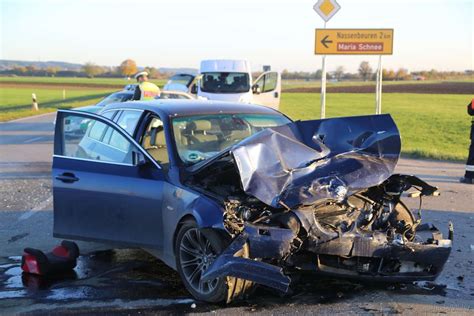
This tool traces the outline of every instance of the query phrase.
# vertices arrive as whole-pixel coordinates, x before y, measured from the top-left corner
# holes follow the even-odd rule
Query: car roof
[[[283,114],[273,109],[263,106],[252,104],[248,104],[233,102],[214,101],[204,100],[165,99],[161,100],[144,101],[130,101],[119,103],[114,103],[110,104],[105,107],[106,110],[115,109],[135,109],[146,110],[154,112],[161,117],[170,116],[184,116],[206,114],[231,113],[262,114],[284,115]]]

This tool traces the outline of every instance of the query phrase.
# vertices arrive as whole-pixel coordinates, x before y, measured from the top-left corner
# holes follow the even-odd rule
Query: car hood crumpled
[[[399,132],[391,116],[387,114],[336,118],[306,121],[297,121],[283,126],[266,129],[247,138],[232,147],[231,151],[239,173],[242,186],[246,193],[273,207],[294,207],[298,205],[308,205],[329,200],[340,200],[358,191],[380,184],[392,174],[399,157],[401,145]]]

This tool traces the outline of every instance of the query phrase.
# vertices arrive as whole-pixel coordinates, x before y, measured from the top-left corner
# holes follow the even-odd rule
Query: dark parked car
[[[400,135],[390,115],[365,116],[294,122],[277,111],[261,106],[203,101],[157,100],[148,102],[130,102],[108,105],[100,115],[59,109],[56,125],[53,166],[54,204],[54,236],[63,238],[110,242],[144,248],[178,271],[187,289],[197,299],[212,302],[231,300],[260,284],[285,292],[289,291],[290,276],[299,271],[311,271],[352,278],[395,281],[432,280],[438,276],[451,251],[452,228],[448,240],[433,226],[426,225],[400,201],[401,193],[413,187],[420,190],[422,195],[430,195],[437,189],[413,176],[393,174],[400,152]],[[64,127],[65,121],[82,117],[91,121],[81,138],[69,138]]]

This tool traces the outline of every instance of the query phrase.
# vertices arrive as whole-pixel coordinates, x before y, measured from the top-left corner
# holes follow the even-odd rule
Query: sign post
[[[315,38],[315,55],[323,55],[323,68],[325,68],[324,59],[326,55],[379,55],[379,59],[376,77],[376,99],[375,114],[381,114],[382,86],[382,55],[393,55],[393,29],[316,29]]]
[[[320,0],[312,7],[324,21],[324,29],[326,29],[326,23],[340,10],[340,6],[336,0]],[[326,89],[326,55],[322,55],[321,91],[321,107],[320,118],[323,119],[325,118]]]
[[[325,118],[326,96],[326,65],[325,61],[326,59],[326,55],[322,55],[322,63],[321,82],[321,91],[320,95],[321,105],[320,114],[320,118],[323,119]]]
[[[377,114],[381,114],[381,109],[382,89],[382,62],[382,55],[379,55],[379,59],[376,77],[376,102],[375,113]]]

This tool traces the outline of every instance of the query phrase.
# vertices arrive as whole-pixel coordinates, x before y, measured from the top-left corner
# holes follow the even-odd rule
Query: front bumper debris
[[[390,115],[370,115],[365,116],[294,122],[283,126],[268,128],[250,136],[214,157],[190,167],[187,183],[223,203],[223,226],[234,241],[213,263],[203,277],[204,281],[222,277],[241,278],[285,292],[289,291],[290,279],[288,275],[301,271],[309,271],[348,278],[369,279],[373,281],[405,282],[435,279],[441,272],[451,250],[453,235],[451,227],[448,240],[436,228],[421,225],[421,203],[417,215],[408,209],[401,199],[404,193],[412,188],[420,192],[419,197],[433,195],[437,188],[412,175],[393,174],[400,155],[401,145],[399,130]]]
[[[229,277],[235,277],[245,279],[286,293],[289,289],[290,280],[288,276],[284,275],[283,269],[277,266],[247,258],[233,256],[242,249],[247,241],[249,236],[245,233],[243,233],[235,238],[231,244],[213,263],[205,273],[201,277],[202,281],[205,282],[216,278]]]
[[[245,231],[238,235],[229,246],[213,263],[203,276],[203,281],[229,276],[248,280],[277,290],[285,293],[289,291],[291,280],[287,274],[299,271],[309,271],[332,276],[340,276],[362,280],[393,282],[432,281],[438,276],[449,256],[452,244],[451,239],[443,239],[441,234],[433,225],[427,229],[432,235],[425,243],[388,241],[382,234],[374,234],[370,236],[362,236],[350,234],[344,234],[321,243],[309,242],[298,248],[294,245],[300,242],[291,229],[286,229],[254,225],[245,226]],[[246,244],[249,248],[250,257],[244,258],[235,256]]]

